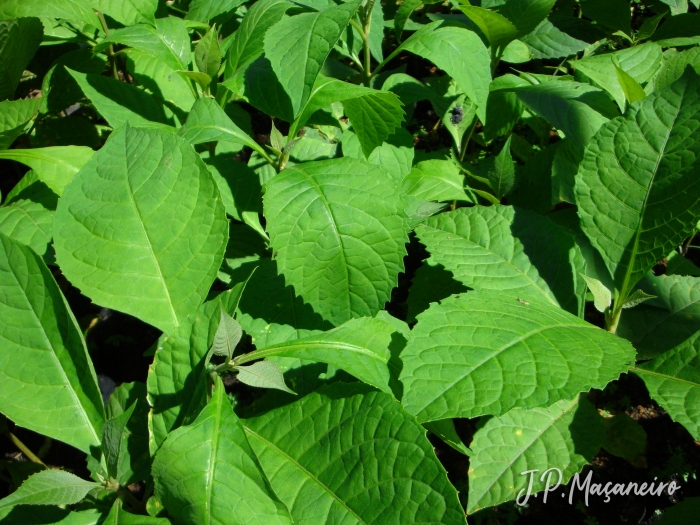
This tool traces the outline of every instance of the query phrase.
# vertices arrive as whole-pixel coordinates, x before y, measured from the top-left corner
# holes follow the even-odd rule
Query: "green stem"
[[[363,82],[368,88],[371,77],[371,73],[370,66],[371,66],[370,59],[371,58],[368,34],[365,28],[368,26],[362,27],[356,20],[352,19],[349,21],[353,28],[359,32],[363,40],[364,58],[364,64],[357,60],[358,65],[362,69],[363,77]]]
[[[682,254],[684,256],[686,255],[690,246],[691,242],[697,233],[697,232],[696,228],[695,230],[694,228],[692,233],[688,239],[684,247]]]
[[[467,147],[470,141],[474,131],[477,124],[478,119],[474,116],[474,121],[464,143],[464,144],[461,149],[460,156],[460,161],[463,161]]]
[[[113,77],[118,80],[119,80],[118,70],[116,61],[117,59],[115,54],[113,45],[111,43],[108,48],[108,53],[110,64],[111,64]],[[102,12],[96,10],[96,14],[102,26],[106,38],[109,38],[109,29],[107,25],[106,20]]]
[[[606,323],[606,330],[611,333],[615,334],[618,326],[621,314],[622,308],[621,304],[624,304],[624,300],[616,300],[612,311],[607,313],[605,317]]]
[[[5,430],[4,433],[21,452],[31,461],[46,467],[43,461],[37,456],[18,438],[12,433],[8,430]]]

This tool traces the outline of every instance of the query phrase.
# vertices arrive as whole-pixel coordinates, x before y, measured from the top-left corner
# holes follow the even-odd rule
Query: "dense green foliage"
[[[13,479],[17,489],[0,502],[0,515],[17,521],[35,504],[45,523],[117,524],[466,523],[466,515],[515,499],[528,482],[522,471],[559,467],[565,483],[603,449],[633,462],[647,436],[629,417],[602,415],[591,402],[592,392],[629,373],[640,377],[652,398],[700,441],[700,270],[685,256],[700,225],[700,19],[697,0],[477,0],[384,2],[373,0],[0,0],[0,160],[23,176],[3,194],[0,215],[0,419],[7,436],[6,420],[82,450],[93,480],[46,466],[26,449],[36,467]],[[123,383],[104,401],[83,332],[64,294],[70,285],[98,306],[128,314],[160,330],[146,382]],[[429,433],[469,458],[468,490],[453,486],[428,437]],[[461,441],[453,419],[482,417],[470,444]],[[126,487],[141,481],[139,499]],[[666,275],[651,271],[663,259]]]

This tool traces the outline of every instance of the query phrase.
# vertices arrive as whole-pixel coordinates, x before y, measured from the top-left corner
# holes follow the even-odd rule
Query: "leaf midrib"
[[[664,373],[649,370],[643,368],[635,367],[630,370],[638,374],[646,374],[655,376],[663,378],[669,380],[689,385],[695,388],[700,388],[700,384],[674,376]]]
[[[288,351],[292,351],[310,349],[330,349],[343,350],[354,353],[365,355],[383,363],[388,365],[388,359],[385,359],[380,355],[372,351],[361,346],[340,342],[303,342],[303,340],[298,340],[293,342],[281,344],[255,351],[255,356],[249,359],[240,361],[241,364],[253,360],[271,356],[283,354]]]

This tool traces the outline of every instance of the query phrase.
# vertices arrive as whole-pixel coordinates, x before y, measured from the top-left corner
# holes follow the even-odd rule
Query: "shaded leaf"
[[[248,366],[237,366],[234,370],[238,371],[237,378],[240,382],[250,386],[280,390],[288,393],[295,394],[292,390],[288,388],[284,380],[284,377],[279,365],[272,361],[264,360]]]

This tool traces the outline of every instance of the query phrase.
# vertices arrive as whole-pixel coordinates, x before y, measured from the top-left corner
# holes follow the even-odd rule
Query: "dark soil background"
[[[568,502],[568,488],[559,489],[566,497],[554,492],[546,504],[533,496],[526,507],[519,507],[512,501],[468,517],[471,524],[584,524],[588,525],[627,523],[644,525],[657,521],[665,509],[684,498],[700,496],[700,446],[681,425],[675,423],[649,396],[643,383],[634,375],[625,375],[601,391],[591,392],[590,399],[597,408],[613,414],[626,413],[643,428],[647,436],[646,451],[634,464],[601,450],[592,463],[584,469],[583,475],[592,470],[594,483],[646,483],[675,480],[682,488],[672,496],[612,496],[610,502],[604,503],[604,498],[592,496],[587,507],[579,490],[571,506]],[[160,335],[158,330],[130,316],[95,305],[67,282],[58,269],[54,267],[54,274],[86,336],[89,351],[97,373],[108,377],[117,385],[124,382],[145,381],[152,357],[144,357]],[[8,428],[49,465],[62,467],[84,477],[89,477],[84,454],[64,444],[46,438],[8,422]],[[431,151],[451,147],[451,139],[428,102],[418,102],[407,128],[413,133],[417,150]],[[32,471],[32,465],[4,435],[0,440],[0,497],[4,497],[15,484]],[[399,286],[394,290],[387,310],[399,319],[405,319],[408,291],[416,271],[427,254],[422,246],[412,237],[405,263],[406,272],[399,275]],[[468,486],[469,459],[431,435],[436,452],[465,503]],[[440,74],[430,62],[412,55],[398,57],[386,67],[385,72],[405,65],[406,73],[420,79]],[[0,161],[0,190],[5,196],[27,169],[14,162]],[[270,118],[246,105],[252,116],[254,134],[259,141],[267,140],[270,127]],[[479,420],[456,420],[456,427],[465,444],[469,445]],[[245,402],[259,397],[259,393],[234,381],[227,381],[229,390]],[[560,64],[534,60],[519,69],[540,73],[550,73]],[[587,313],[587,320],[601,327],[603,317],[591,307]],[[531,131],[524,124],[513,131],[531,140]],[[690,250],[688,258],[700,267],[700,250]],[[512,72],[507,64],[501,64],[495,75]],[[634,23],[637,28],[648,13],[640,11]],[[39,53],[59,53],[58,46],[41,49]],[[387,31],[387,49],[393,48],[392,31]],[[38,86],[27,83],[26,96]],[[446,10],[441,5],[426,7],[433,11]],[[477,151],[476,143],[471,142],[468,154]],[[502,140],[489,147],[500,151]],[[663,274],[665,268],[662,263],[654,270]],[[42,59],[49,64],[53,57],[47,56]],[[138,494],[142,486],[130,487]],[[287,132],[284,124],[277,123],[281,130]],[[16,144],[17,148],[31,145]]]

